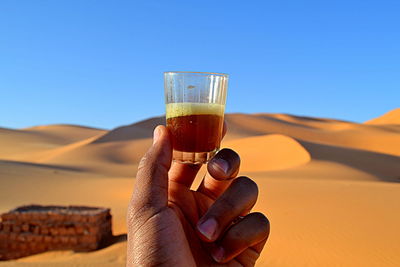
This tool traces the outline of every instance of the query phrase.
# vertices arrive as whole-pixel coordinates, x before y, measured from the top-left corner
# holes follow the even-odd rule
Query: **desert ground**
[[[400,266],[400,108],[363,123],[357,123],[339,120],[279,114],[227,114],[225,118],[229,130],[223,142],[223,147],[233,148],[242,156],[241,174],[253,178],[259,186],[259,198],[254,210],[263,212],[269,217],[271,224],[270,237],[257,266],[291,267],[296,266]],[[72,204],[110,207],[113,217],[113,233],[119,236],[116,243],[98,251],[86,253],[75,253],[71,251],[61,251],[49,252],[11,261],[0,262],[0,266],[125,266],[126,252],[126,233],[125,214],[134,183],[138,162],[151,143],[152,130],[158,124],[163,124],[165,119],[158,117],[110,130],[105,130],[73,125],[50,125],[19,129],[0,128],[0,213],[24,204]]]

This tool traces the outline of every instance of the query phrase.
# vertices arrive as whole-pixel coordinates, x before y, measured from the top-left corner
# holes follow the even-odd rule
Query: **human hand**
[[[270,228],[268,219],[261,213],[249,213],[256,202],[258,194],[258,187],[249,177],[236,177],[239,171],[240,159],[236,153],[229,149],[221,149],[207,165],[208,172],[196,192],[189,189],[202,165],[189,165],[172,162],[172,146],[168,130],[163,126],[157,126],[154,132],[153,144],[142,159],[139,165],[134,191],[129,205],[127,221],[128,227],[127,266],[254,266],[267,240]]]

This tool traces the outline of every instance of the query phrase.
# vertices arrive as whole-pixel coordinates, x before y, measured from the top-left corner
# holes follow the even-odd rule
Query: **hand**
[[[158,126],[154,132],[153,144],[139,164],[135,187],[129,206],[127,219],[128,229],[127,266],[254,266],[267,240],[270,228],[268,219],[261,213],[249,213],[256,202],[258,194],[258,188],[255,182],[246,177],[236,177],[239,171],[240,159],[236,153],[229,149],[223,149],[207,164],[208,173],[203,180],[197,191],[190,190],[193,181],[201,166],[176,163],[172,163],[172,147],[168,130],[163,126]]]

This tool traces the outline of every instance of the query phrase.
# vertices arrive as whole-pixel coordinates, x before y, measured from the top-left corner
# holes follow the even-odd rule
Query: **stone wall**
[[[32,205],[28,206],[22,206],[1,215],[0,226],[0,260],[14,259],[50,250],[62,250],[89,251],[97,249],[109,242],[112,236],[110,209],[93,207],[77,206],[47,206]]]

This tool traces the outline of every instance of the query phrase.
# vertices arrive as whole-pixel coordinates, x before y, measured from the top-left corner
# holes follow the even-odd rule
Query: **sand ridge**
[[[367,124],[375,124],[379,125],[386,124],[400,125],[400,108],[398,108],[388,112],[383,115],[373,119],[365,122]]]

